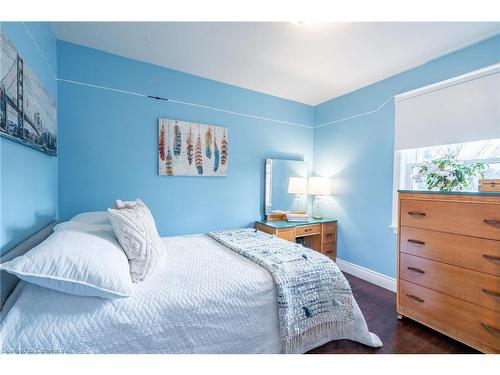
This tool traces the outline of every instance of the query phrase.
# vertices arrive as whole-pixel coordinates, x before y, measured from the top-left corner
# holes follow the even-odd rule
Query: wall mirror
[[[269,215],[290,212],[307,212],[307,189],[308,167],[306,162],[302,161],[278,159],[266,159],[265,172],[265,214]]]

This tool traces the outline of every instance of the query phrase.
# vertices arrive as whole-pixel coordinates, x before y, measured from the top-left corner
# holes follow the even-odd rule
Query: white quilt
[[[280,340],[276,291],[271,275],[263,268],[221,245],[205,235],[163,238],[167,251],[162,263],[145,281],[135,285],[131,297],[111,300],[94,297],[75,296],[54,291],[24,282],[20,282],[4,307],[0,324],[0,351],[10,353],[236,353],[278,353],[282,351]],[[379,338],[368,331],[365,321],[355,301],[354,333],[352,337],[339,337],[334,331],[320,341],[307,343],[300,351],[304,352],[334,339],[349,338],[371,346],[382,346]]]

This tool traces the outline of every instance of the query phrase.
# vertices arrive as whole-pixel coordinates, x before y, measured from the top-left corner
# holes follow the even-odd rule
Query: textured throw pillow
[[[108,209],[109,217],[116,237],[127,257],[129,262],[132,281],[136,283],[144,279],[158,261],[164,251],[164,245],[157,231],[154,220],[149,209],[141,200],[137,200],[129,202],[116,201],[116,209]]]
[[[77,223],[67,222],[58,225],[58,229],[44,241],[23,255],[0,265],[0,270],[4,270],[17,276],[21,279],[33,284],[70,294],[108,298],[125,297],[131,295],[133,286],[126,257],[115,238],[111,226],[106,227],[84,223]]]

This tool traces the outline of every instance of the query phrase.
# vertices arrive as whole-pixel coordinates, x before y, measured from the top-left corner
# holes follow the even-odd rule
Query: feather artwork
[[[207,124],[203,124],[173,119],[158,118],[157,127],[157,145],[158,174],[164,176],[196,176],[200,177],[211,176],[227,176],[229,160],[228,155],[229,141],[227,128]]]
[[[195,164],[199,175],[203,174],[203,160],[202,151],[201,138],[199,133],[198,135],[196,144],[195,155]]]
[[[170,127],[168,125],[167,128],[167,146],[166,165],[166,174],[170,176],[171,176],[174,174],[173,167],[173,161],[170,148],[170,139],[169,135],[170,131]]]
[[[181,153],[181,132],[178,124],[175,121],[175,125],[174,129],[175,133],[174,146],[173,148],[174,152],[174,156],[179,157]]]
[[[186,142],[187,144],[187,157],[189,165],[192,165],[193,159],[193,143],[191,127],[190,127]]]
[[[161,160],[164,161],[165,159],[165,130],[164,126],[162,126],[160,131],[159,140],[159,155]]]
[[[212,153],[211,148],[212,140],[212,136],[211,129],[210,126],[205,134],[205,153],[208,159],[209,158],[210,160]]]
[[[174,174],[173,167],[173,161],[170,149],[169,147],[167,151],[166,162],[166,169],[167,175],[171,176]]]
[[[226,133],[224,132],[222,141],[221,142],[221,165],[224,166],[227,164],[228,154],[228,143],[226,137]]]
[[[220,157],[220,152],[217,143],[216,135],[214,129],[214,145],[213,143],[214,149],[214,165],[213,169],[216,173],[219,167]]]

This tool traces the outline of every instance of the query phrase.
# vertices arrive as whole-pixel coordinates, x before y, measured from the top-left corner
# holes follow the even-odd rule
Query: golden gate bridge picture
[[[1,37],[0,76],[0,136],[36,149],[53,156],[57,155],[56,122],[56,106],[54,98],[50,95],[44,85],[29,66],[24,61],[8,38],[2,32]]]

